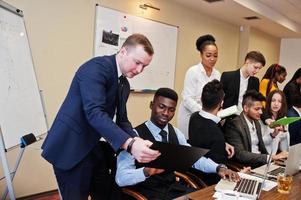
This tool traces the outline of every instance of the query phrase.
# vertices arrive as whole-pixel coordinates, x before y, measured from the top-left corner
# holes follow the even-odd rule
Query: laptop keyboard
[[[241,178],[239,182],[238,181],[234,189],[234,191],[235,191],[248,194],[252,195],[254,194],[254,190],[259,188],[262,186],[258,185],[260,186],[256,188],[255,189],[257,182],[258,181],[249,179]],[[256,190],[256,194],[258,194],[257,192],[260,192]],[[260,182],[259,184],[261,184]]]
[[[277,168],[267,173],[270,175],[276,176],[280,173],[284,173],[285,172],[285,168],[281,167]]]

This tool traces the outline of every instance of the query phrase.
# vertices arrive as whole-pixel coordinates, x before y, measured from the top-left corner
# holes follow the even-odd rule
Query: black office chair
[[[203,188],[207,186],[205,185],[203,181],[196,177],[195,176],[195,180],[189,176],[183,173],[175,171],[176,181],[182,182],[186,184],[189,187],[191,187],[197,190]],[[140,193],[136,191],[132,188],[128,187],[123,187],[125,188],[122,188],[123,193],[129,197],[133,199],[140,200],[147,200],[147,198],[143,195]]]

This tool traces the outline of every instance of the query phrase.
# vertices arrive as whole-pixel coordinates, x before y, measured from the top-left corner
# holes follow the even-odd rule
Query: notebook
[[[273,163],[272,163],[270,168],[269,169],[268,173],[268,177],[272,177],[276,178],[279,173],[285,173],[290,175],[294,175],[295,174],[299,171],[299,167],[301,162],[301,143],[289,147],[289,154],[287,160],[285,161],[286,165],[284,168]],[[264,165],[260,167],[253,170],[252,172],[259,175],[263,175],[267,165]]]
[[[152,161],[148,163],[136,163],[137,168],[138,167],[149,167],[168,170],[171,171],[181,171],[189,169],[196,161],[206,154],[209,150],[210,149],[206,149],[188,146],[182,145],[178,145],[174,144],[155,141],[150,148],[155,150],[159,150],[161,154],[157,159]]]
[[[290,124],[299,120],[301,120],[301,117],[284,117],[280,119],[279,119],[276,121],[272,122],[269,126],[272,128],[283,125],[284,126]]]
[[[218,110],[217,116],[221,118],[225,118],[235,115],[239,115],[241,111],[240,111],[236,105],[234,105],[225,109],[223,109],[219,111]]]

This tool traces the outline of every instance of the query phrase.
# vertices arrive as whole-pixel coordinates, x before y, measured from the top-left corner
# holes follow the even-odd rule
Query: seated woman
[[[287,130],[289,128],[286,126],[279,126],[274,128],[270,128],[269,125],[264,124],[262,121],[260,121],[261,129],[263,136],[263,141],[267,150],[268,153],[276,154],[278,150],[283,151],[288,151],[289,145],[289,134]],[[283,92],[279,90],[275,90],[271,92],[270,92],[267,98],[266,103],[265,113],[268,117],[268,120],[264,120],[269,124],[274,121],[279,119],[285,117],[287,112],[287,107],[286,100],[285,96]]]
[[[278,82],[281,83],[285,80],[287,73],[285,67],[282,66],[278,64],[272,64],[267,70],[262,79],[260,83],[259,90],[260,93],[265,97],[267,97],[271,91],[278,90]],[[262,105],[265,106],[265,103]]]

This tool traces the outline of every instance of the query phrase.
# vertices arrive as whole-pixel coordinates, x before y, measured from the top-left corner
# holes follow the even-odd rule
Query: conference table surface
[[[293,181],[291,190],[289,194],[282,194],[277,191],[277,186],[272,189],[273,190],[267,191],[262,191],[262,192],[259,199],[261,200],[265,199],[280,200],[301,200],[301,172],[300,172],[294,176],[293,177]],[[184,197],[177,198],[180,199],[202,200],[209,199],[214,199],[213,195],[215,191],[214,189],[215,185],[213,185],[189,194],[188,194]]]

